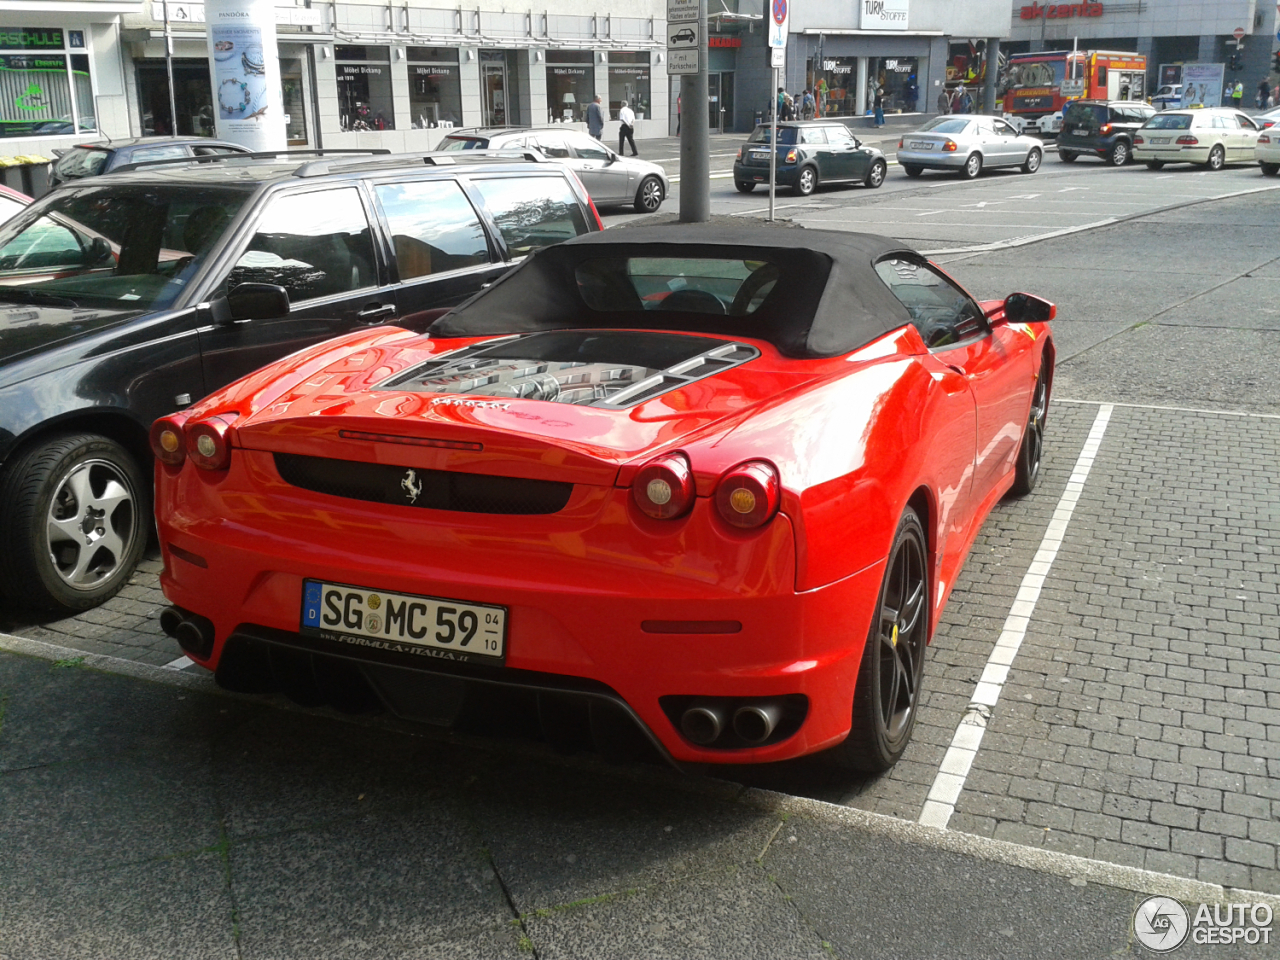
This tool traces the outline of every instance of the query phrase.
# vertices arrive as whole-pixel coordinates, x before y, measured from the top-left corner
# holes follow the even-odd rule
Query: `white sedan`
[[[1264,175],[1273,176],[1280,172],[1280,126],[1274,126],[1261,132],[1257,139],[1255,147],[1255,156]]]
[[[1010,124],[999,118],[977,115],[945,115],[936,118],[916,132],[904,135],[898,144],[897,161],[908,176],[919,176],[925,168],[950,170],[967,179],[975,178],[986,167],[1017,166],[1027,173],[1033,173],[1040,167],[1043,157],[1043,143],[1036,138],[1019,134]]]
[[[1133,139],[1133,156],[1136,161],[1145,162],[1150,169],[1160,169],[1167,163],[1196,163],[1215,171],[1232,162],[1254,162],[1255,146],[1259,133],[1258,125],[1244,113],[1230,108],[1207,108],[1192,110],[1170,110],[1156,114],[1137,130]]]

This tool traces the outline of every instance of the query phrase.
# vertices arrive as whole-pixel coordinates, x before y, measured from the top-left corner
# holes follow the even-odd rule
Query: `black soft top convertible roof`
[[[490,336],[575,328],[630,328],[675,330],[768,340],[785,355],[797,358],[831,357],[848,353],[912,321],[908,311],[874,272],[875,262],[896,254],[920,262],[920,255],[898,241],[874,235],[831,231],[710,225],[684,225],[618,229],[591,233],[540,251],[492,286],[433,323],[428,332],[434,337]],[[782,272],[773,290],[754,313],[744,316],[724,316],[674,310],[593,310],[581,297],[575,268],[590,259],[635,257],[674,257],[758,260],[776,264]]]

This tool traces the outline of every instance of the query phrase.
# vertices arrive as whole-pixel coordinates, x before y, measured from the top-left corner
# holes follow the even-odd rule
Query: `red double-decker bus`
[[[1009,55],[1001,81],[1004,112],[1014,118],[1023,129],[1056,134],[1060,125],[1061,112],[1070,100],[1082,98],[1117,100],[1145,100],[1146,58],[1141,54],[1109,51],[1043,51]]]

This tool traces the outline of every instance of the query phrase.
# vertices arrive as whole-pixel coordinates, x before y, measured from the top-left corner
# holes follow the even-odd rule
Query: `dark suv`
[[[0,226],[0,544],[0,595],[15,603],[70,610],[87,608],[113,595],[127,580],[151,531],[148,429],[153,421],[280,357],[360,327],[387,324],[417,328],[484,288],[531,251],[601,227],[581,184],[572,173],[534,153],[499,155],[478,151],[411,157],[326,157],[304,161],[287,155],[162,162],[64,185]]]
[[[67,181],[105,174],[126,165],[155,160],[250,153],[247,148],[235,143],[196,136],[183,137],[147,137],[77,145],[61,153],[52,166],[50,180],[51,187]]]
[[[883,183],[887,167],[884,155],[879,149],[863,145],[842,122],[831,121],[802,121],[777,124],[776,184],[790,187],[797,195],[808,196],[821,183],[860,183],[875,189]],[[762,123],[756,127],[746,144],[739,149],[733,168],[735,188],[744,193],[752,191],[757,184],[769,184],[771,126]]]
[[[1157,112],[1155,108],[1142,102],[1124,101],[1077,100],[1068,104],[1064,112],[1062,127],[1057,139],[1059,158],[1065,162],[1073,162],[1079,155],[1088,154],[1097,156],[1116,166],[1122,166],[1131,160],[1134,132]]]

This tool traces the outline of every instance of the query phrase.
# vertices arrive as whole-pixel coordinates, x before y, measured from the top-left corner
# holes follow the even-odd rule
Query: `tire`
[[[1149,161],[1146,161],[1147,168],[1151,170],[1159,170],[1163,168],[1165,162],[1156,160]]]
[[[885,179],[887,171],[887,164],[882,160],[875,160],[871,165],[864,180],[864,185],[869,188],[879,188],[883,183]]]
[[[1025,161],[1021,167],[1022,172],[1028,174],[1035,173],[1039,168],[1043,159],[1042,151],[1033,147],[1029,152]]]
[[[909,742],[918,709],[929,628],[930,599],[927,543],[923,527],[915,511],[908,507],[901,517],[885,569],[885,573],[863,653],[854,692],[851,732],[844,742],[830,750],[830,759],[839,767],[868,772],[887,771],[900,758]]]
[[[1046,366],[1049,361],[1046,356],[1042,361],[1041,371],[1034,385],[1028,419],[1018,454],[1015,479],[1010,491],[1015,496],[1021,497],[1031,493],[1036,487],[1041,470],[1044,430],[1048,410],[1049,392],[1052,370]]]
[[[738,191],[745,194],[751,193],[754,189],[756,185],[754,182],[747,182],[735,181],[735,186]]]
[[[1077,153],[1070,151],[1059,150],[1058,156],[1061,162],[1070,163],[1074,162],[1079,157]]]
[[[967,158],[964,166],[959,169],[959,176],[964,179],[975,179],[981,172],[983,164],[982,156],[977,153],[973,153]]]
[[[1206,168],[1213,171],[1221,170],[1225,164],[1225,151],[1221,145],[1215,145],[1211,150],[1205,165]]]
[[[644,179],[639,186],[634,202],[635,209],[641,213],[652,213],[657,211],[663,202],[664,196],[661,180],[657,177],[651,176]]]
[[[1262,161],[1260,161],[1260,167],[1264,175],[1269,176],[1275,176],[1280,170],[1280,164]]]
[[[1127,141],[1121,140],[1117,140],[1113,145],[1108,157],[1108,162],[1114,166],[1123,166],[1131,160],[1132,156],[1130,146]]]
[[[812,194],[816,188],[818,181],[818,177],[816,169],[809,166],[801,168],[797,175],[797,179],[793,187],[793,191],[796,195],[803,196],[808,196]]]
[[[923,171],[923,167],[916,165],[915,164],[902,164],[902,168],[906,175],[913,178],[921,176]]]
[[[114,596],[128,581],[146,545],[151,519],[150,487],[134,457],[116,441],[94,434],[66,434],[47,438],[13,457],[0,480],[0,537],[6,548],[0,555],[0,589],[14,603],[51,610],[78,611],[91,608]]]

